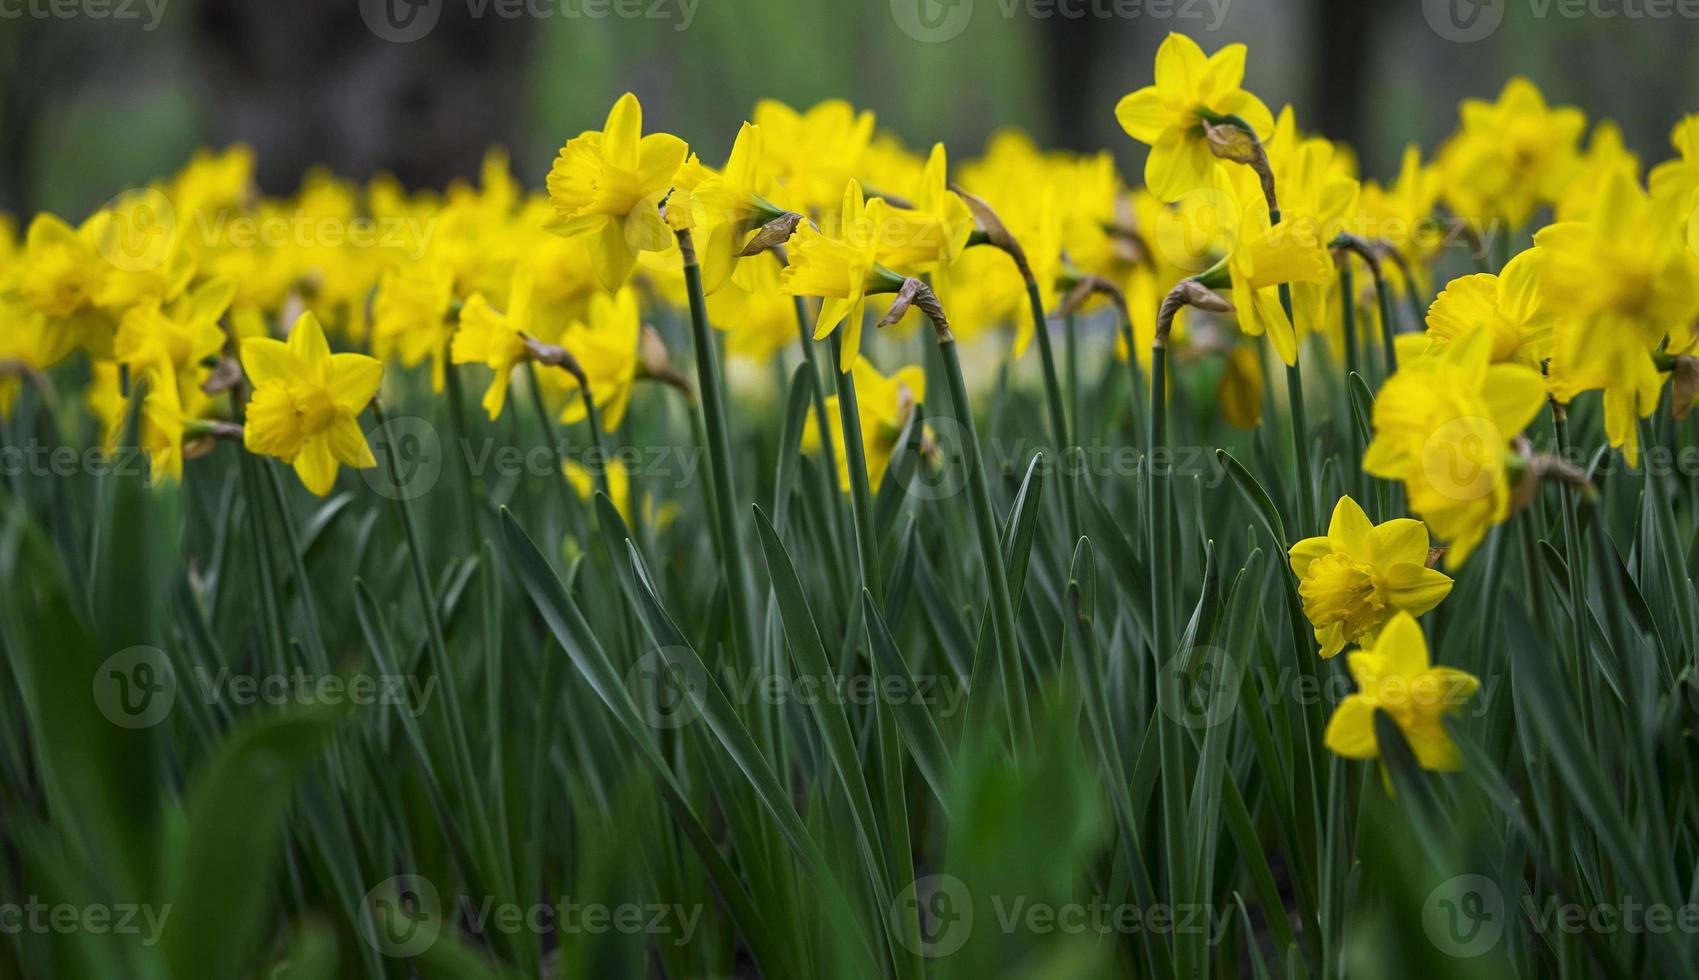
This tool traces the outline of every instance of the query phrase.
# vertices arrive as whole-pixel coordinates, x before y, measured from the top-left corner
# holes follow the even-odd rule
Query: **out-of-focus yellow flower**
[[[245,206],[253,191],[254,153],[246,144],[234,144],[221,151],[204,148],[197,150],[172,182],[170,195],[181,219],[187,219],[203,209],[238,208]]]
[[[861,359],[852,370],[869,485],[878,488],[904,429],[912,415],[916,404],[925,400],[925,374],[921,367],[913,365],[903,367],[886,377],[866,359]],[[826,398],[831,437],[838,465],[840,489],[847,494],[851,487],[848,455],[845,451],[837,394]],[[821,446],[821,437],[814,416],[810,414],[803,433],[802,447],[805,452],[817,452]]]
[[[90,218],[86,225],[97,252],[109,266],[94,297],[95,304],[116,319],[133,306],[147,301],[170,302],[179,297],[195,275],[197,264],[193,254],[180,246],[191,227],[187,218],[178,214],[163,190],[158,186],[126,191]]]
[[[1641,171],[1639,158],[1625,148],[1620,128],[1611,120],[1603,120],[1594,125],[1586,152],[1580,156],[1571,176],[1561,187],[1554,210],[1556,221],[1584,220],[1591,211],[1594,203],[1608,176],[1619,173],[1638,183]]]
[[[1373,408],[1373,437],[1363,459],[1363,469],[1372,475],[1404,482],[1410,509],[1450,545],[1446,558],[1447,567],[1460,567],[1491,527],[1508,517],[1511,495],[1511,442],[1538,413],[1545,399],[1545,383],[1537,371],[1518,363],[1491,363],[1492,339],[1488,331],[1476,330],[1462,336],[1433,356],[1404,361],[1379,392]]]
[[[621,517],[629,526],[632,522],[632,482],[629,470],[622,461],[614,457],[608,457],[602,465],[607,481],[609,495]],[[652,494],[644,492],[642,496],[643,513],[646,524],[655,531],[662,531],[676,520],[682,509],[676,501],[667,501],[657,508]],[[593,473],[582,463],[575,459],[567,459],[564,465],[564,476],[579,497],[586,502],[591,501],[597,488]]]
[[[707,297],[710,323],[726,334],[728,354],[765,363],[799,339],[795,300],[780,289],[781,269],[778,259],[769,252],[745,258],[740,264],[738,272],[728,285]]]
[[[1651,355],[1669,333],[1674,332],[1678,349],[1699,313],[1699,283],[1684,240],[1680,217],[1648,196],[1627,173],[1609,173],[1586,220],[1549,225],[1535,235],[1535,244],[1544,254],[1540,286],[1548,303],[1563,311],[1549,368],[1553,396],[1567,403],[1583,390],[1604,390],[1605,428],[1612,445],[1622,449],[1631,467],[1638,464],[1637,418],[1653,413],[1662,383]]]
[[[1377,631],[1399,611],[1418,617],[1435,607],[1451,591],[1452,579],[1427,565],[1429,540],[1426,527],[1419,521],[1401,517],[1375,526],[1352,497],[1344,496],[1337,501],[1326,535],[1304,539],[1289,549],[1290,566],[1298,579],[1304,613],[1313,625],[1322,658],[1329,658],[1340,652],[1346,644],[1371,642]]]
[[[431,363],[432,391],[441,392],[444,387],[448,348],[454,329],[448,318],[453,298],[454,279],[449,269],[441,263],[428,260],[391,267],[382,274],[372,302],[371,338],[373,351],[381,358],[398,360],[404,367],[414,367],[428,358]]]
[[[1261,352],[1254,347],[1237,345],[1227,350],[1224,369],[1215,389],[1216,401],[1223,418],[1236,428],[1245,431],[1252,431],[1260,424],[1265,386]]]
[[[808,222],[800,223],[786,245],[790,263],[781,274],[781,288],[789,295],[822,297],[822,303],[813,334],[815,340],[822,340],[842,323],[841,358],[846,371],[858,362],[868,284],[875,267],[878,248],[878,228],[888,205],[881,200],[867,201],[858,182],[851,179],[843,192],[837,236],[829,236]]]
[[[27,371],[44,371],[56,365],[75,349],[76,338],[66,331],[50,329],[47,318],[27,308],[17,298],[0,295],[0,419],[9,420],[23,381],[21,374]]]
[[[761,146],[765,171],[780,183],[778,204],[804,213],[828,211],[837,204],[847,182],[858,175],[873,133],[874,119],[872,112],[859,112],[843,100],[826,100],[801,113],[781,102],[769,99],[757,102],[752,121],[764,133]]]
[[[1055,307],[1058,283],[1063,267],[1063,217],[1058,203],[1062,196],[1056,185],[1056,171],[1026,135],[1006,129],[994,135],[983,158],[962,167],[962,187],[988,201],[1011,236],[1020,244],[1039,293],[1040,308],[1048,311]],[[999,256],[997,263],[978,262],[980,274],[989,273],[1008,285],[993,281],[970,283],[970,270],[964,269],[939,278],[948,284],[939,297],[953,317],[961,301],[947,290],[962,287],[984,290],[991,297],[1014,293],[1009,313],[1016,326],[1013,357],[1022,357],[1034,339],[1036,326],[1027,310],[1026,285],[1009,259]],[[963,261],[972,260],[980,250],[964,250]]]
[[[229,307],[234,295],[233,284],[213,278],[196,287],[165,309],[157,299],[147,299],[128,310],[120,321],[114,344],[114,358],[136,371],[162,364],[169,369],[171,378],[199,378],[201,362],[218,354],[227,339],[219,321]]]
[[[356,418],[379,388],[383,367],[377,360],[357,353],[331,353],[321,325],[311,312],[303,312],[284,342],[266,336],[243,339],[240,350],[242,366],[254,388],[248,403],[243,443],[250,452],[278,457],[291,464],[306,487],[316,495],[325,496],[334,484],[339,464],[359,468],[375,466],[375,460]]]
[[[1212,174],[1219,163],[1205,139],[1201,111],[1220,116],[1240,116],[1261,138],[1271,134],[1274,119],[1263,102],[1241,88],[1247,50],[1243,44],[1229,44],[1207,58],[1195,41],[1182,34],[1170,33],[1156,53],[1155,83],[1123,97],[1116,107],[1116,118],[1130,137],[1152,146],[1145,167],[1145,184],[1161,199],[1172,202],[1191,190],[1210,186]]]
[[[185,411],[180,389],[170,364],[161,360],[143,367],[132,375],[131,382],[145,391],[138,423],[139,446],[148,453],[151,478],[158,487],[169,482],[180,482],[184,458],[183,442],[190,414]],[[100,426],[102,447],[109,453],[115,452],[129,415],[131,401],[123,394],[118,363],[104,360],[92,363],[90,383],[84,394],[85,403]]]
[[[636,292],[628,287],[612,295],[599,293],[591,300],[587,321],[571,324],[562,335],[560,344],[570,352],[585,372],[604,432],[613,432],[623,419],[628,406],[638,367],[641,320]],[[563,371],[548,371],[551,382],[558,380],[569,395],[561,414],[562,421],[569,424],[585,419],[588,413],[575,379]]]
[[[1294,328],[1320,332],[1333,320],[1326,305],[1330,286],[1338,277],[1333,273],[1329,243],[1356,220],[1360,186],[1354,175],[1355,161],[1328,140],[1299,134],[1293,109],[1283,108],[1266,148],[1279,196],[1282,221],[1271,229],[1270,237],[1293,249],[1304,249],[1327,260],[1327,272],[1319,278],[1295,278],[1289,282]],[[1224,175],[1234,183],[1236,196],[1246,207],[1264,199],[1259,179],[1249,167],[1236,167]]]
[[[662,251],[673,238],[657,207],[687,154],[687,144],[676,136],[662,133],[642,135],[642,111],[636,96],[626,92],[612,107],[602,131],[588,131],[567,141],[559,153],[547,177],[547,187],[559,221],[554,228],[563,235],[586,239],[599,277],[605,289],[616,290],[628,279],[639,251]]]
[[[1508,80],[1495,102],[1467,98],[1460,105],[1461,128],[1443,144],[1436,160],[1444,176],[1445,199],[1452,210],[1484,230],[1497,221],[1507,222],[1511,231],[1526,224],[1539,204],[1556,202],[1576,167],[1577,145],[1587,121],[1581,111],[1572,107],[1549,107],[1536,84],[1519,75]]]
[[[1271,225],[1260,190],[1222,175],[1216,179],[1225,199],[1236,201],[1239,209],[1237,233],[1227,262],[1232,282],[1232,297],[1241,331],[1252,336],[1268,336],[1278,355],[1288,365],[1297,364],[1298,348],[1294,323],[1278,299],[1280,284],[1308,283],[1325,284],[1332,268],[1326,242],[1320,240],[1313,227]],[[1319,298],[1315,305],[1319,314]]]
[[[1434,300],[1427,314],[1427,335],[1436,351],[1479,329],[1491,336],[1491,359],[1495,362],[1515,361],[1540,371],[1543,361],[1551,356],[1556,317],[1540,294],[1540,269],[1543,253],[1540,249],[1528,249],[1513,258],[1499,275],[1481,273],[1463,276],[1451,281]]]
[[[1324,741],[1330,750],[1349,759],[1372,759],[1380,756],[1374,725],[1375,710],[1385,711],[1399,727],[1419,765],[1428,770],[1455,770],[1461,768],[1461,754],[1443,723],[1444,716],[1457,712],[1479,688],[1479,680],[1463,670],[1432,666],[1425,636],[1413,616],[1401,612],[1390,621],[1371,647],[1349,654],[1347,664],[1359,690],[1343,699],[1326,727]]]
[[[1431,288],[1431,274],[1428,266],[1444,243],[1444,234],[1434,223],[1434,211],[1442,190],[1442,180],[1437,168],[1423,164],[1419,147],[1412,142],[1405,147],[1397,177],[1386,188],[1372,180],[1363,181],[1360,200],[1363,226],[1355,231],[1362,237],[1386,242],[1405,259],[1417,281],[1416,287],[1424,296]],[[1397,274],[1397,267],[1393,266],[1383,271]]]
[[[111,266],[97,251],[90,222],[75,230],[55,215],[42,213],[32,221],[26,234],[24,252],[17,271],[17,278],[8,291],[15,291],[25,308],[42,319],[41,328],[54,336],[54,346],[63,338],[88,349],[94,356],[111,356],[112,320],[95,305],[95,299],[103,288]]]
[[[491,420],[498,419],[504,406],[511,372],[525,356],[524,335],[531,333],[533,279],[528,268],[514,272],[504,311],[498,312],[492,308],[482,293],[473,294],[464,305],[451,343],[451,357],[454,364],[483,364],[492,370],[493,376],[481,403]]]

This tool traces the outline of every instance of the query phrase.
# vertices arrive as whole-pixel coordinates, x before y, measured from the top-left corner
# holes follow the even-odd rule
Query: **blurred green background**
[[[120,189],[173,170],[196,145],[247,141],[259,150],[261,183],[269,193],[287,193],[315,161],[357,178],[386,169],[419,186],[472,174],[486,145],[510,144],[521,175],[537,182],[563,139],[599,122],[611,100],[627,88],[641,95],[651,127],[676,131],[716,163],[757,98],[772,96],[800,106],[838,95],[875,110],[881,124],[915,145],[943,138],[958,156],[972,155],[998,126],[1019,125],[1050,146],[1114,149],[1128,174],[1137,174],[1145,151],[1118,132],[1111,111],[1119,95],[1150,81],[1153,51],[1169,29],[1191,33],[1209,51],[1231,41],[1250,44],[1249,84],[1273,106],[1294,102],[1302,126],[1357,146],[1367,175],[1387,175],[1406,139],[1430,151],[1453,124],[1459,98],[1492,95],[1511,73],[1530,74],[1553,98],[1620,121],[1631,146],[1649,163],[1668,156],[1668,128],[1681,113],[1699,108],[1699,78],[1690,57],[1699,47],[1699,1],[1682,0],[831,0],[2,0],[0,15],[0,210],[49,209],[78,217]],[[434,17],[434,28],[414,41],[394,41],[368,26],[384,16],[414,24]]]

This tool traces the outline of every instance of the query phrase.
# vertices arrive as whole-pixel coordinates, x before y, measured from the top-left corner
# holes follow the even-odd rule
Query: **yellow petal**
[[[318,496],[325,496],[334,486],[338,465],[331,451],[329,437],[327,433],[309,439],[293,462],[294,469],[308,490]]]
[[[1327,536],[1317,536],[1304,539],[1293,545],[1289,551],[1289,560],[1293,573],[1300,578],[1304,576],[1310,564],[1316,560],[1333,553],[1335,549]]]
[[[1183,121],[1173,107],[1164,100],[1159,90],[1154,86],[1147,86],[1123,97],[1118,103],[1115,110],[1117,120],[1127,134],[1134,139],[1147,144],[1154,144],[1166,130]]]
[[[1360,506],[1348,495],[1339,498],[1333,511],[1328,529],[1328,537],[1335,549],[1365,561],[1372,556],[1374,526]]]
[[[1359,695],[1351,695],[1343,699],[1329,721],[1325,731],[1324,743],[1333,752],[1343,757],[1357,759],[1371,759],[1379,756],[1373,723],[1373,706]]]
[[[1429,656],[1425,637],[1415,618],[1409,613],[1399,612],[1390,620],[1377,637],[1374,647],[1375,654],[1382,659],[1382,675],[1413,679],[1429,669]]]
[[[1192,137],[1183,129],[1177,127],[1164,130],[1151,148],[1145,167],[1145,178],[1148,189],[1160,199],[1169,202],[1176,201],[1189,192],[1208,185],[1215,166],[1215,159],[1202,139]]]
[[[1388,565],[1407,562],[1419,565],[1425,564],[1430,546],[1430,538],[1426,525],[1421,521],[1408,518],[1399,518],[1377,525],[1374,530],[1373,561],[1383,565]]]
[[[623,170],[634,171],[639,170],[639,150],[642,126],[642,112],[640,104],[633,93],[627,92],[619,98],[611,109],[604,126],[602,137],[602,151],[610,163]]]
[[[1448,595],[1453,586],[1452,578],[1437,570],[1413,563],[1400,563],[1389,568],[1384,577],[1389,602],[1398,609],[1419,616],[1431,610]]]

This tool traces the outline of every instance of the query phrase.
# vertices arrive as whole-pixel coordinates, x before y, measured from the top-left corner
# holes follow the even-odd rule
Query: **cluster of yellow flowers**
[[[515,368],[543,365],[533,378],[563,420],[619,427],[637,381],[671,372],[644,310],[701,304],[733,354],[764,361],[802,339],[833,337],[844,384],[855,387],[868,476],[877,481],[925,383],[915,365],[873,366],[862,338],[869,316],[900,321],[923,282],[961,340],[1013,327],[1012,356],[1024,355],[1047,314],[1116,307],[1116,352],[1150,370],[1151,348],[1177,341],[1224,360],[1222,414],[1247,428],[1261,417],[1262,337],[1293,370],[1312,333],[1352,370],[1373,307],[1342,285],[1359,255],[1378,279],[1384,364],[1363,471],[1402,484],[1413,519],[1372,526],[1355,501],[1341,499],[1327,534],[1294,545],[1291,563],[1325,657],[1362,643],[1351,664],[1366,693],[1387,676],[1429,677],[1426,647],[1406,619],[1439,603],[1451,581],[1428,565],[1430,527],[1455,567],[1510,513],[1530,464],[1520,435],[1541,410],[1601,390],[1608,439],[1636,464],[1638,421],[1653,412],[1667,377],[1699,348],[1699,115],[1685,118],[1671,136],[1678,157],[1651,170],[1648,184],[1612,123],[1588,124],[1579,109],[1549,106],[1531,81],[1513,78],[1494,101],[1464,101],[1459,127],[1429,162],[1411,145],[1391,183],[1360,179],[1351,149],[1302,132],[1290,106],[1275,112],[1244,88],[1244,45],[1208,54],[1178,33],[1161,44],[1152,85],[1125,96],[1115,114],[1129,136],[1150,146],[1142,187],[1128,187],[1108,156],[1045,152],[1015,131],[996,134],[981,157],[952,170],[942,144],[917,154],[842,100],[799,111],[773,100],[757,104],[722,169],[706,166],[678,136],[645,132],[638,98],[621,96],[601,126],[564,142],[541,194],[522,188],[501,152],[490,153],[477,184],[413,193],[384,177],[361,186],[314,172],[290,200],[258,197],[246,148],[200,153],[174,179],[122,195],[79,226],[39,214],[22,235],[0,223],[0,409],[10,411],[21,381],[83,350],[93,366],[87,402],[114,441],[139,390],[142,439],[160,476],[178,477],[185,457],[238,430],[247,450],[288,460],[313,493],[328,493],[341,466],[374,465],[356,418],[378,390],[384,366],[425,367],[439,392],[453,363],[492,371],[482,407],[499,417]],[[1386,294],[1426,297],[1447,237],[1441,214],[1482,248],[1533,232],[1529,250],[1447,283],[1427,313],[1427,330],[1399,334]],[[1359,704],[1329,744],[1350,755],[1373,750]],[[1414,744],[1425,763],[1450,759],[1442,731],[1427,713],[1406,725],[1440,741]],[[835,413],[826,439],[812,419],[807,444],[836,446],[842,484],[852,482]],[[1227,294],[1174,312],[1164,298],[1183,285]],[[1444,674],[1439,682],[1455,695],[1473,682]]]

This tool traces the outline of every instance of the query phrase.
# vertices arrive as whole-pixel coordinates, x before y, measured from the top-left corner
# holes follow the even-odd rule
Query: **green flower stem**
[[[961,429],[961,451],[968,478],[970,498],[981,555],[991,587],[990,602],[1000,665],[999,672],[1013,735],[1018,744],[1031,729],[1011,588],[1004,560],[987,476],[979,449],[978,438],[955,339],[946,322],[933,318],[955,418]],[[983,680],[979,664],[975,664],[970,679],[977,683]]]
[[[1398,369],[1395,341],[1396,332],[1390,288],[1383,273],[1378,264],[1371,264],[1370,268],[1373,275],[1381,323],[1385,376],[1390,378]]]
[[[1568,571],[1569,638],[1574,658],[1574,680],[1581,699],[1583,722],[1588,728],[1589,743],[1594,722],[1593,695],[1597,680],[1587,641],[1586,557],[1583,552],[1579,520],[1579,508],[1582,489],[1578,487],[1564,487],[1561,492],[1561,518]],[[1559,457],[1567,461],[1570,457],[1571,444],[1565,407],[1554,401],[1552,407],[1554,431]]]
[[[1350,374],[1360,374],[1356,314],[1354,271],[1350,252],[1340,253],[1341,308],[1343,331],[1344,357],[1348,380]],[[1360,443],[1352,406],[1352,398],[1348,382],[1346,390],[1346,405],[1347,415],[1344,426],[1350,471],[1346,483],[1355,489],[1354,496],[1361,502],[1367,495],[1363,484],[1362,465],[1363,448]],[[1383,510],[1378,517],[1384,520],[1388,516]]]
[[[727,580],[735,638],[740,654],[753,663],[756,653],[747,565],[735,515],[735,487],[726,410],[717,357],[708,321],[700,269],[689,230],[677,231],[690,308],[692,332],[710,459],[710,484],[721,545],[723,570]]]
[[[1026,284],[1030,310],[1040,355],[1055,450],[1066,471],[1074,468],[1073,451],[1074,445],[1069,436],[1068,422],[1052,344],[1047,327],[1047,321],[1037,281],[1029,275]],[[1071,535],[1077,538],[1082,531],[1078,516],[1079,510],[1077,480],[1064,472],[1065,491],[1062,495],[1067,523]]]
[[[820,438],[826,485],[831,492],[827,498],[830,503],[836,493],[838,468],[837,451],[830,435],[830,419],[825,400],[824,381],[816,351],[806,299],[797,295],[793,300],[802,352],[814,380],[814,389],[812,393],[813,409]],[[841,548],[840,526],[841,508],[835,506],[831,509],[835,519],[827,524],[827,533],[835,552]]]
[[[1166,412],[1167,374],[1165,338],[1159,338],[1152,348],[1152,375],[1149,423],[1148,513],[1146,519],[1149,537],[1155,669],[1159,678],[1156,694],[1159,708],[1167,717],[1157,721],[1165,847],[1170,896],[1175,905],[1189,901],[1188,869],[1181,843],[1189,839],[1184,788],[1185,769],[1180,738],[1173,719],[1181,717],[1179,682],[1183,659],[1176,650],[1170,519],[1171,512]],[[1184,962],[1176,962],[1177,975],[1187,975]],[[1185,957],[1185,947],[1177,944],[1176,957]]]
[[[1287,388],[1298,501],[1298,515],[1300,523],[1300,536],[1309,534],[1316,528],[1314,476],[1311,472],[1307,421],[1300,364],[1296,362],[1287,366]],[[1289,286],[1283,283],[1279,287],[1279,298],[1290,320],[1292,314],[1292,305]]]
[[[873,508],[859,414],[859,405],[853,377],[842,362],[841,329],[833,332],[829,344],[837,383],[838,407],[851,488],[851,510],[858,550],[862,584],[879,602],[883,602],[882,578],[880,573],[878,549],[873,526]]]

